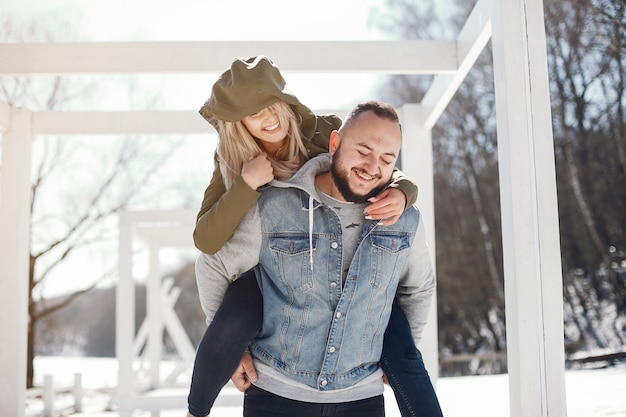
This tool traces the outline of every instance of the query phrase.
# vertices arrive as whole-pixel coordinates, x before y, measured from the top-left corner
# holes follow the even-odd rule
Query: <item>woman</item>
[[[335,115],[316,116],[289,91],[277,67],[267,57],[259,56],[246,59],[236,59],[213,86],[212,94],[199,112],[218,130],[219,138],[213,177],[205,193],[194,233],[195,244],[201,251],[212,254],[217,252],[232,235],[246,213],[255,203],[259,195],[258,188],[275,178],[288,178],[309,158],[328,150],[330,132],[340,127],[342,121]],[[217,311],[210,311],[214,316],[198,348],[188,402],[190,416],[198,417],[207,415],[217,395],[234,371],[249,342],[259,330],[262,320],[262,298],[251,270],[237,279],[224,294],[214,294],[216,305],[222,304]],[[439,407],[419,352],[414,346],[406,318],[400,308],[395,305],[387,332],[394,334],[393,340],[386,340],[381,363],[396,395],[403,416],[418,415],[438,416],[441,412],[416,414],[425,405]],[[394,223],[406,207],[414,203],[418,188],[400,172],[396,170],[392,183],[387,189],[374,198],[364,214],[368,219],[379,220],[381,225]],[[405,353],[408,348],[413,353],[407,360]],[[413,372],[409,377],[405,371]]]

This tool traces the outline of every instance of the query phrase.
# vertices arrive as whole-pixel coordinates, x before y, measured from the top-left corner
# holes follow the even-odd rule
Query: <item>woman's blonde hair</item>
[[[216,119],[219,138],[217,150],[221,172],[226,189],[230,188],[235,177],[241,173],[243,165],[248,160],[264,151],[257,141],[250,133],[241,121],[231,122]],[[278,101],[267,107],[277,113],[280,124],[287,127],[287,143],[272,157],[268,155],[273,168],[275,178],[280,179],[290,178],[308,158],[299,127],[301,122],[289,104],[282,101]]]

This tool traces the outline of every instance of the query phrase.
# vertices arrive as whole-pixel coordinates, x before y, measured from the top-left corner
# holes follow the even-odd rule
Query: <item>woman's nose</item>
[[[266,108],[261,111],[261,116],[264,118],[272,117],[276,117],[276,115],[277,113],[273,110],[269,108]]]

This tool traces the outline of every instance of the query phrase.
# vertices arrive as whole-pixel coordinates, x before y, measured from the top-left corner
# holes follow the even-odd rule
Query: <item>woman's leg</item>
[[[414,344],[408,320],[398,302],[394,300],[391,316],[385,333],[381,363],[390,385],[393,389],[402,417],[442,417],[442,412],[436,394],[424,365],[421,354]]]
[[[262,296],[258,287],[254,271],[252,270],[242,275],[230,285],[225,294],[221,305],[207,329],[197,349],[188,401],[188,407],[189,413],[196,417],[203,417],[208,415],[219,392],[231,377],[248,345],[258,332],[262,324]]]

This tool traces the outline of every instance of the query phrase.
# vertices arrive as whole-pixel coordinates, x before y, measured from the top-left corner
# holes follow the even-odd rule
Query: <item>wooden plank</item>
[[[214,128],[200,116],[197,110],[187,111],[134,111],[126,112],[120,111],[98,112],[47,112],[33,113],[33,135],[78,135],[137,134],[200,134],[215,133]],[[348,112],[343,109],[333,110],[325,109],[323,110],[315,110],[316,114],[322,114],[333,113],[343,118]]]
[[[615,352],[603,354],[583,356],[577,357],[570,357],[565,360],[569,363],[584,363],[605,362],[609,362],[611,365],[626,359],[626,351],[618,351],[620,352]]]
[[[114,42],[78,43],[0,43],[0,76],[136,73],[194,73],[219,72],[228,67],[234,56],[249,56],[263,54],[272,58],[283,71],[310,72],[329,72],[399,74],[429,74],[456,71],[458,62],[456,42],[435,40],[412,40],[376,41],[235,41],[213,42]]]
[[[192,134],[215,133],[213,127],[199,115],[197,111],[142,111],[124,112],[46,112],[33,114],[33,131],[35,135],[70,135],[131,134]]]

